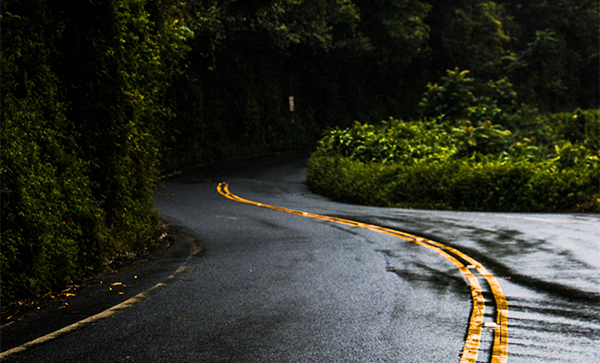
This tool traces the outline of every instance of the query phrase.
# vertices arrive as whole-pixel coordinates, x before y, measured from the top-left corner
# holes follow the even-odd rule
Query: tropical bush
[[[312,190],[342,201],[361,204],[416,208],[504,211],[578,211],[582,212],[599,211],[599,163],[598,132],[600,128],[600,110],[584,111],[549,115],[536,114],[533,118],[520,119],[514,114],[510,119],[514,125],[534,123],[543,124],[545,128],[524,129],[513,132],[487,121],[475,127],[469,121],[438,118],[425,121],[406,122],[392,119],[373,125],[356,123],[353,127],[343,130],[336,128],[326,132],[308,163],[308,184]]]

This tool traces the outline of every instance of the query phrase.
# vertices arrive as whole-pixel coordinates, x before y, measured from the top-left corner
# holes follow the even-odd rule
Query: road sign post
[[[294,123],[294,111],[295,109],[294,96],[290,96],[289,99],[289,107],[291,114],[292,119],[292,123]]]

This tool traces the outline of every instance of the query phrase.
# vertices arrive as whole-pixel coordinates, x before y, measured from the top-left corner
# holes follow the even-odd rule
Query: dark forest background
[[[512,83],[520,103],[541,113],[599,108],[599,3],[592,0],[500,0],[496,1],[466,0],[243,0],[204,1],[148,0],[3,0],[1,4],[2,60],[1,140],[2,212],[1,222],[2,304],[32,298],[107,268],[107,262],[129,251],[144,249],[161,226],[150,199],[160,174],[220,159],[274,152],[313,149],[325,128],[350,126],[356,120],[371,122],[391,117],[408,119],[420,117],[418,106],[429,83],[437,82],[449,69],[470,70],[475,92],[490,80]],[[288,101],[294,95],[295,109],[291,114]]]

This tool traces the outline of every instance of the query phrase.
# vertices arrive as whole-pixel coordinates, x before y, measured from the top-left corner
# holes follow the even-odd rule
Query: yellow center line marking
[[[413,242],[434,251],[454,264],[465,277],[470,285],[473,302],[473,310],[470,318],[468,331],[460,363],[476,363],[481,337],[485,304],[479,280],[468,268],[474,268],[485,278],[490,287],[495,299],[497,315],[491,363],[505,363],[507,359],[508,333],[508,305],[500,285],[495,277],[481,264],[469,256],[453,248],[431,240],[392,229],[364,223],[285,208],[252,201],[236,196],[230,192],[227,183],[220,183],[217,187],[218,193],[234,201],[273,210],[321,220],[365,229],[389,235]],[[468,262],[467,266],[446,251],[450,252]]]

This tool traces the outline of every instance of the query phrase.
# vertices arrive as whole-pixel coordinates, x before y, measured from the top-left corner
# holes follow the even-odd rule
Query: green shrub
[[[586,212],[598,212],[598,165],[588,170],[563,170],[547,165],[533,165],[526,162],[517,163],[490,161],[477,162],[470,160],[454,160],[444,163],[437,162],[412,165],[386,165],[378,163],[365,163],[339,155],[333,156],[323,156],[313,155],[309,161],[307,179],[309,187],[314,191],[340,201],[359,204],[409,208],[487,211],[538,212],[573,211]]]
[[[537,143],[523,136],[538,137],[532,130],[511,132],[487,121],[474,128],[469,121],[436,119],[428,121],[403,122],[399,120],[390,120],[377,125],[357,124],[346,130],[335,129],[326,132],[308,163],[308,184],[314,191],[345,202],[396,207],[526,212],[539,211],[599,211],[599,155],[595,145],[598,138],[598,111],[578,111],[574,114],[543,115],[537,114],[532,118],[513,118],[514,123],[531,122],[546,126],[538,130],[543,142]],[[583,124],[572,125],[578,118]],[[451,124],[463,124],[457,128]]]
[[[460,71],[457,67],[454,71],[448,70],[446,76],[441,78],[440,84],[427,84],[427,90],[424,94],[421,103],[419,104],[423,116],[431,118],[442,116],[451,120],[462,119],[468,116],[470,107],[476,103],[476,98],[472,92],[474,79],[466,76],[470,73],[468,70]]]

